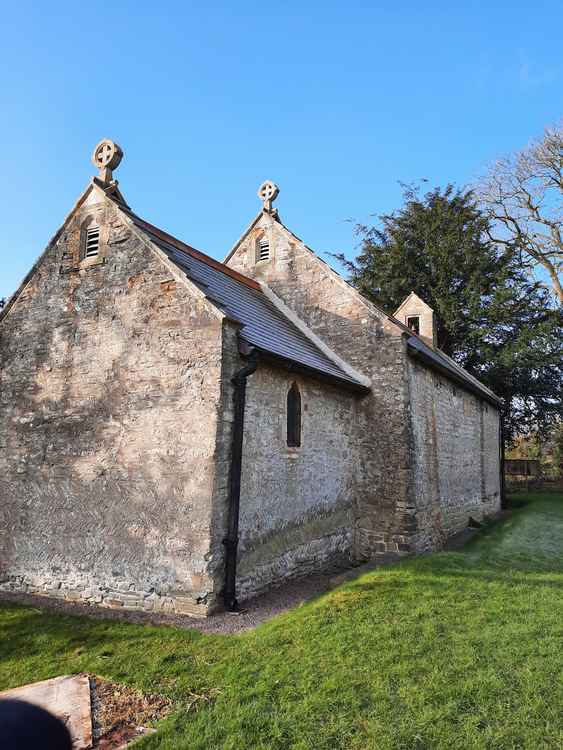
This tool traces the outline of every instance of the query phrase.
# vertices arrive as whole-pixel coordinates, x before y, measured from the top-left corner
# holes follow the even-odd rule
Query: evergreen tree
[[[443,191],[438,187],[422,196],[418,188],[407,186],[404,190],[404,206],[396,213],[381,216],[378,226],[359,225],[356,230],[361,240],[360,253],[354,262],[341,255],[334,256],[347,268],[352,284],[363,294],[388,313],[392,313],[413,290],[435,310],[438,346],[506,401],[507,436],[546,430],[561,414],[561,388],[563,363],[561,310],[553,309],[549,294],[542,285],[531,280],[520,264],[518,253],[509,246],[499,247],[489,239],[488,220],[478,207],[471,191],[459,191],[449,184]]]

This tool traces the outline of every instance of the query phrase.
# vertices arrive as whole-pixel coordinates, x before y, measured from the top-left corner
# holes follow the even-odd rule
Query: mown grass
[[[535,494],[520,500],[510,520],[488,529],[463,550],[409,560],[393,568],[371,573],[241,636],[211,636],[164,627],[147,627],[42,613],[38,610],[11,605],[0,606],[0,689],[61,674],[86,671],[172,697],[178,708],[154,735],[142,741],[142,748],[209,750],[256,749],[335,750],[458,748],[563,748],[562,724],[563,496]]]

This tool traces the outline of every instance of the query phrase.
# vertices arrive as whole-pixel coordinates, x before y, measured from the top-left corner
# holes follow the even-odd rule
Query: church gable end
[[[222,317],[200,293],[183,280],[135,233],[112,200],[93,186],[48,248],[0,321],[1,380],[0,425],[0,553],[2,588],[49,593],[105,605],[205,613],[216,595],[213,574],[207,569],[213,496],[215,485],[214,465],[222,357]]]
[[[350,492],[354,499],[354,553],[359,559],[381,553],[414,551],[440,545],[443,536],[461,529],[471,513],[478,518],[498,507],[498,413],[494,405],[499,400],[444,355],[433,348],[435,331],[433,311],[413,293],[398,310],[398,320],[377,309],[341,278],[281,222],[277,211],[265,200],[263,208],[225,260],[228,265],[267,284],[334,352],[369,379],[371,393],[360,400],[351,430],[358,469]],[[434,415],[427,416],[428,404],[432,405],[440,422],[443,454],[450,469],[435,470],[438,481],[430,480],[432,460],[427,447]],[[265,234],[269,237],[271,258],[268,262],[258,262],[254,250],[257,239]],[[473,410],[462,411],[452,394],[452,380],[464,387],[466,403],[477,404]],[[446,375],[447,388],[431,390],[436,369]],[[486,483],[477,468],[487,462]],[[481,426],[476,414],[482,414],[486,429]],[[494,404],[489,409],[483,398]]]
[[[382,336],[400,339],[402,330],[384,314],[364,299],[321,259],[279,221],[277,215],[262,211],[226,259],[226,264],[231,268],[267,284],[299,318],[343,359],[360,372],[369,375],[370,364],[366,360],[365,354],[369,350],[368,360],[376,356],[372,344]],[[269,259],[260,261],[256,252],[263,238],[267,238],[269,246]],[[368,347],[358,346],[357,336],[369,339]]]
[[[359,558],[370,557],[377,552],[394,552],[407,550],[405,527],[411,523],[409,456],[408,389],[405,342],[402,335],[403,329],[363,298],[295,235],[282,224],[276,211],[265,203],[263,209],[225,260],[229,266],[264,283],[340,357],[365,377],[371,391],[359,404],[353,426],[359,461],[352,491],[355,501],[355,553]],[[269,262],[256,262],[254,249],[257,239],[263,234],[269,235],[272,258]]]

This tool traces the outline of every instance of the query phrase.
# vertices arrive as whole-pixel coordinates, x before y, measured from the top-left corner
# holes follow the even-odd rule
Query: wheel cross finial
[[[99,179],[106,184],[110,183],[112,179],[112,170],[116,169],[119,165],[123,156],[123,153],[119,145],[109,139],[104,139],[98,143],[94,150],[92,158],[93,164],[100,170]]]
[[[260,187],[258,191],[258,196],[263,202],[265,211],[269,213],[272,211],[272,202],[275,200],[279,193],[279,188],[275,183],[267,179]]]

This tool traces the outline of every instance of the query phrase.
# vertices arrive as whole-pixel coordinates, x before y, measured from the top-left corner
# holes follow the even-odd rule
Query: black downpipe
[[[240,499],[244,421],[246,394],[246,382],[248,377],[256,371],[258,363],[258,353],[255,349],[250,352],[248,364],[236,373],[232,379],[234,386],[234,417],[232,437],[231,463],[230,467],[227,535],[223,541],[226,549],[225,562],[225,584],[223,594],[225,608],[229,611],[234,612],[238,610],[238,603],[236,597],[236,580]]]

